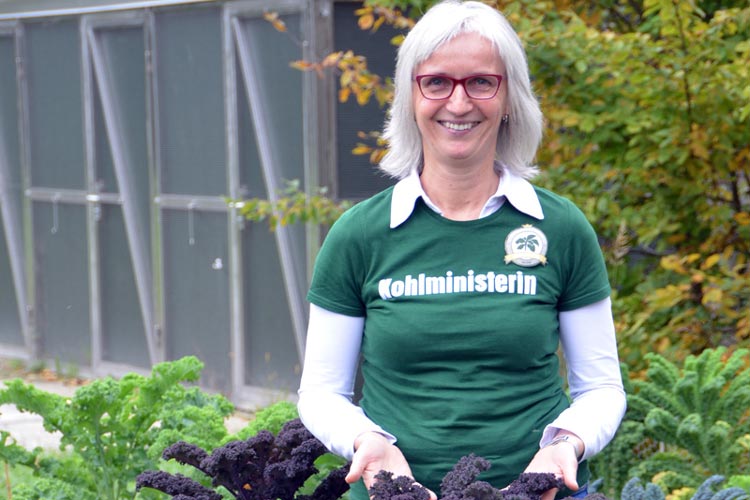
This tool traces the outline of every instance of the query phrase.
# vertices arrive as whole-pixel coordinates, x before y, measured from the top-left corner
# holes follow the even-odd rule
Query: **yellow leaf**
[[[342,103],[347,102],[351,92],[352,91],[348,88],[341,88],[339,91],[338,98],[339,96],[339,102]]]
[[[347,87],[351,85],[353,78],[353,74],[348,71],[341,74],[340,79],[340,83],[341,87]]]
[[[746,226],[750,225],[750,213],[746,212],[739,212],[734,215],[734,219],[738,224],[742,226]]]
[[[289,66],[295,69],[303,71],[307,71],[315,68],[315,64],[308,61],[303,60],[299,60],[295,61],[292,61]]]
[[[720,260],[721,256],[720,254],[713,254],[708,257],[703,263],[701,267],[704,270],[709,269],[712,267]]]
[[[263,17],[265,20],[272,24],[275,29],[280,32],[285,32],[287,31],[285,23],[279,17],[278,12],[264,12]]]
[[[571,127],[576,126],[579,122],[580,121],[578,116],[577,115],[569,114],[563,118],[562,124],[567,127]]]
[[[368,30],[373,27],[374,21],[374,16],[371,14],[365,14],[359,18],[358,23],[359,28],[363,30]]]
[[[688,263],[693,263],[700,259],[701,257],[701,255],[697,253],[693,253],[688,255],[687,260]]]
[[[364,106],[369,100],[372,93],[372,91],[370,90],[362,90],[364,91],[357,92],[356,95],[357,101],[360,106]]]
[[[334,52],[325,57],[321,63],[323,67],[328,67],[336,65],[341,58],[344,52],[338,51],[339,52]]]
[[[662,258],[660,262],[661,267],[665,269],[683,274],[686,270],[679,258],[675,255],[670,255]]]
[[[357,146],[352,149],[352,154],[357,155],[363,155],[368,154],[372,151],[372,147],[362,144],[358,144]]]
[[[370,163],[373,164],[379,164],[382,159],[386,153],[388,151],[385,149],[374,149],[370,156]]]
[[[720,303],[723,297],[723,291],[718,288],[711,288],[703,294],[701,301],[704,305],[711,303]]]
[[[663,288],[655,290],[647,300],[655,307],[659,309],[670,309],[682,301],[684,296],[684,290],[680,287],[672,285],[669,285]]]
[[[391,38],[390,43],[395,46],[400,46],[403,42],[405,38],[405,36],[401,34],[402,35],[397,35]]]

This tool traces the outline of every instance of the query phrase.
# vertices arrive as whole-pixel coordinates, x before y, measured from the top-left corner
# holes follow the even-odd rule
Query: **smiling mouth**
[[[443,121],[438,122],[443,126],[451,130],[460,131],[465,131],[470,129],[474,127],[480,123],[478,122],[468,122],[459,123]]]

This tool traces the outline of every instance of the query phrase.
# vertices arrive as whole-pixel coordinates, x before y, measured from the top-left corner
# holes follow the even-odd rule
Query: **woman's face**
[[[456,85],[451,96],[445,99],[437,100],[426,99],[419,90],[417,83],[413,81],[412,100],[417,125],[421,133],[425,167],[434,162],[475,165],[491,163],[494,158],[498,132],[502,116],[507,113],[505,67],[492,43],[476,33],[463,33],[442,45],[426,60],[417,66],[415,75],[440,75],[460,79],[479,74],[496,74],[504,76],[498,92],[493,98],[486,100],[470,99],[462,85]]]

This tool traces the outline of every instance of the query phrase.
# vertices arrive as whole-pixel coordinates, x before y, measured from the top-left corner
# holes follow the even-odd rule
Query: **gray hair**
[[[516,174],[524,178],[531,178],[539,171],[532,163],[542,137],[543,119],[539,104],[531,88],[528,66],[525,53],[520,39],[504,16],[494,8],[476,1],[446,0],[432,7],[414,26],[399,49],[394,79],[395,89],[394,99],[388,114],[383,136],[389,142],[389,150],[380,163],[379,168],[393,178],[402,179],[414,171],[421,171],[423,164],[421,135],[416,123],[412,102],[412,84],[415,68],[430,57],[441,45],[463,33],[476,33],[490,41],[496,49],[506,68],[509,110],[509,121],[500,125],[495,157],[497,161]]]

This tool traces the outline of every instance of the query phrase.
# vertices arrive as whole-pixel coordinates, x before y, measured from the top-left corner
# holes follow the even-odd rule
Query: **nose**
[[[446,108],[450,111],[456,114],[461,114],[470,110],[474,104],[472,99],[467,94],[463,83],[458,83],[453,90],[452,95],[448,98],[448,102],[446,104]]]

